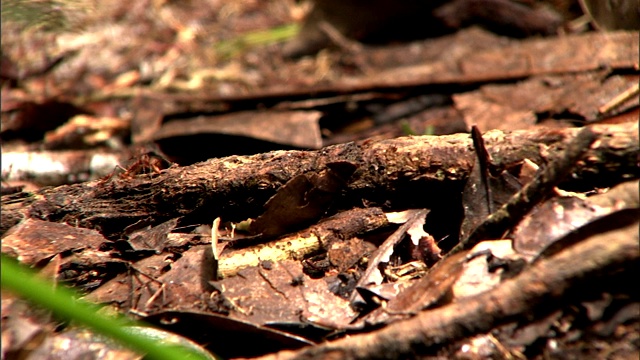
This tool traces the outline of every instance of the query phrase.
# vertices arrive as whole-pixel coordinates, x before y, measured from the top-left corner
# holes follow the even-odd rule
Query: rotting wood
[[[223,253],[218,263],[218,276],[222,278],[234,275],[246,267],[259,265],[261,261],[280,261],[288,259],[301,259],[322,249],[327,249],[331,243],[339,239],[346,240],[380,228],[389,224],[385,215],[379,208],[356,209],[342,212],[308,229],[282,238],[276,241],[255,246]]]
[[[575,245],[548,259],[542,260],[516,277],[506,281],[494,289],[440,308],[423,312],[411,319],[398,322],[380,330],[353,336],[296,351],[283,351],[256,359],[269,360],[333,358],[338,359],[407,358],[427,349],[447,344],[459,339],[489,331],[495,326],[528,316],[535,311],[544,312],[552,311],[557,306],[547,306],[551,303],[565,302],[575,294],[580,294],[581,289],[602,285],[607,280],[602,280],[609,272],[631,266],[640,259],[638,248],[638,223],[635,222],[622,228],[595,235]]]
[[[472,167],[474,155],[471,139],[467,133],[445,136],[411,136],[379,141],[368,140],[331,146],[315,151],[278,151],[250,156],[233,156],[211,160],[184,167],[172,167],[159,174],[143,174],[131,179],[113,177],[106,181],[97,181],[45,189],[22,198],[3,198],[1,233],[5,232],[22,218],[32,218],[69,223],[77,226],[98,229],[107,237],[117,237],[125,227],[139,221],[158,223],[174,217],[188,215],[206,224],[216,217],[231,221],[259,215],[265,202],[281,186],[293,177],[314,170],[322,169],[330,162],[352,162],[358,167],[346,191],[351,205],[362,205],[362,200],[379,204],[392,199],[391,206],[422,207],[428,208],[447,201],[458,195]],[[596,143],[585,155],[583,164],[572,177],[604,186],[612,185],[626,179],[640,177],[640,171],[637,166],[638,140],[638,123],[631,125],[596,125],[591,127],[597,137]],[[495,164],[514,164],[528,159],[542,165],[566,145],[580,129],[543,129],[509,132],[491,131],[483,135]]]

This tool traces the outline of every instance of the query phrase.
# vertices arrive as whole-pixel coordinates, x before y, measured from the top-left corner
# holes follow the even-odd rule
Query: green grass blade
[[[135,351],[146,354],[146,358],[160,360],[207,359],[207,358],[188,349],[165,345],[146,337],[135,334],[127,330],[127,326],[134,325],[134,322],[119,318],[112,318],[104,316],[98,313],[99,307],[84,301],[78,300],[71,290],[61,287],[54,289],[53,283],[38,276],[31,270],[21,265],[17,261],[2,254],[1,260],[0,279],[2,288],[26,299],[35,305],[45,308],[60,318],[71,320],[78,324],[83,325],[97,333],[102,334],[115,340]]]

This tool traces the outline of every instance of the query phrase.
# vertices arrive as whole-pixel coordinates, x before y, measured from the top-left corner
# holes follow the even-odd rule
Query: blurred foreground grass
[[[184,359],[195,360],[211,360],[212,358],[193,349],[169,343],[164,343],[153,336],[146,336],[139,331],[131,331],[139,324],[121,317],[107,317],[99,313],[99,307],[81,300],[70,290],[61,286],[56,286],[50,281],[39,276],[32,270],[20,264],[15,260],[2,254],[0,261],[0,281],[3,294],[7,291],[27,300],[32,304],[50,311],[58,318],[72,321],[74,324],[85,326],[97,334],[102,334],[137,352],[145,354],[145,359],[168,360],[180,360]]]
[[[253,31],[225,41],[221,41],[214,47],[217,54],[223,58],[229,58],[249,49],[256,46],[262,46],[286,41],[296,36],[300,29],[300,25],[296,23],[292,23],[264,30]]]

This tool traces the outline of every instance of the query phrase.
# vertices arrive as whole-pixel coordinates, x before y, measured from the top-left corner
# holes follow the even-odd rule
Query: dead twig
[[[250,266],[257,266],[263,261],[280,261],[288,259],[301,259],[324,248],[328,248],[332,242],[342,239],[348,239],[380,228],[389,224],[385,215],[379,208],[370,208],[364,209],[356,208],[338,214],[305,230],[284,237],[279,240],[256,246],[231,251],[222,254],[219,261],[217,277],[222,278],[231,276],[236,274],[241,270]]]

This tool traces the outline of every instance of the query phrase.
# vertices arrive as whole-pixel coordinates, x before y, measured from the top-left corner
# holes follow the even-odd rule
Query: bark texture
[[[328,163],[349,161],[358,166],[339,205],[348,207],[375,204],[398,208],[437,206],[458,196],[474,162],[474,149],[468,133],[445,136],[411,136],[379,141],[372,140],[331,146],[315,151],[278,151],[250,156],[233,156],[214,159],[184,167],[172,167],[159,174],[104,180],[45,189],[33,194],[2,198],[2,234],[21,219],[29,217],[97,229],[109,237],[118,236],[125,227],[141,221],[154,224],[179,216],[188,216],[207,223],[217,216],[227,220],[238,220],[259,215],[264,204],[280,186],[296,175],[325,168]],[[637,125],[604,125],[591,127],[598,138],[585,155],[572,179],[595,185],[608,186],[640,175],[637,164],[638,144],[638,129]],[[527,158],[543,166],[575,136],[579,129],[539,129],[513,132],[491,131],[483,135],[488,149],[497,165],[517,164]]]

